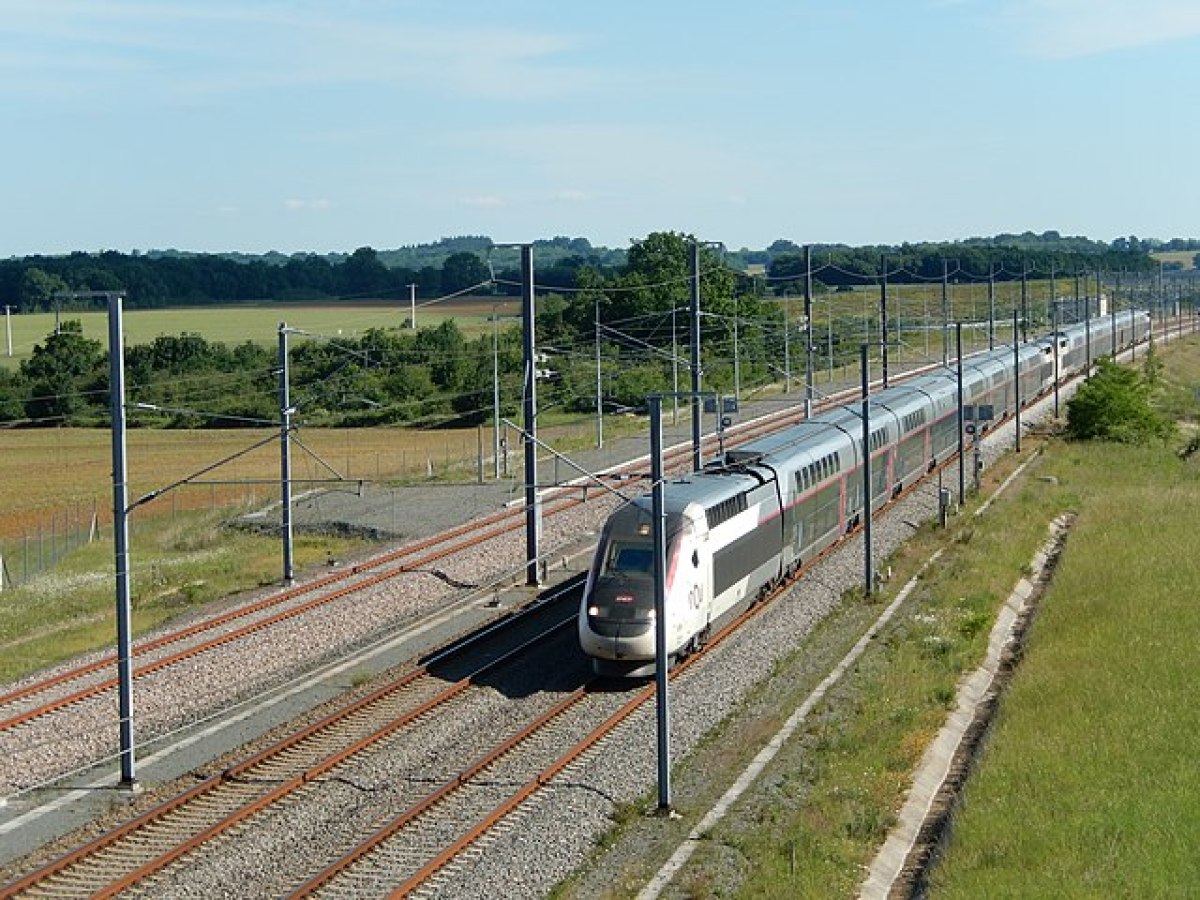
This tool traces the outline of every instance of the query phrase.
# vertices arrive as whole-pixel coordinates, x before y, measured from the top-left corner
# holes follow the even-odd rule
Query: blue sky
[[[367,245],[383,249],[470,233],[512,242],[566,235],[618,248],[655,230],[679,230],[734,247],[763,248],[777,238],[803,242],[900,243],[1049,228],[1095,238],[1200,236],[1200,3],[1195,0],[744,0],[740,3],[387,0],[259,2],[244,0],[0,0],[0,104],[5,213],[0,219],[0,257],[77,250],[175,248],[198,251],[348,251]]]

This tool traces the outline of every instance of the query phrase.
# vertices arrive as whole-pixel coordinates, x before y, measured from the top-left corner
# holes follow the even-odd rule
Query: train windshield
[[[618,574],[646,575],[652,573],[653,561],[653,546],[648,543],[630,543],[614,541],[610,546],[605,565],[605,574],[613,575]]]

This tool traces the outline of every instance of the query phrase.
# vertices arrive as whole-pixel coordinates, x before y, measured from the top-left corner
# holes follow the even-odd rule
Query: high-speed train
[[[667,543],[665,613],[666,651],[672,661],[697,650],[720,623],[759,597],[861,523],[863,512],[861,400],[733,448],[698,472],[667,483],[664,489]],[[605,524],[588,577],[577,623],[581,645],[598,673],[637,676],[653,673],[655,661],[652,496],[648,493],[616,510]],[[872,509],[877,509],[959,450],[957,363],[872,394],[869,399],[869,444]],[[1148,312],[1132,310],[1070,326],[1017,347],[1001,347],[963,360],[963,407],[991,407],[993,423],[1012,413],[1018,396],[1024,406],[1053,388],[1055,373],[1067,378],[1092,361],[1146,339],[1151,323]]]

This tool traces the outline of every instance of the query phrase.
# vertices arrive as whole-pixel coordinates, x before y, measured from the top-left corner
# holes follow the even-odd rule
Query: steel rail
[[[102,866],[106,850],[116,855],[123,842],[137,838],[142,844],[155,842],[154,828],[170,831],[171,817],[189,819],[182,823],[192,833],[182,841],[170,840],[170,846],[143,862],[135,858],[146,851],[130,846],[119,854],[118,864],[127,871],[116,879],[104,878],[104,884],[87,883],[88,896],[109,897],[158,872],[180,858],[292,794],[460,695],[486,674],[508,665],[555,634],[575,625],[573,615],[437,691],[433,695],[398,716],[389,713],[389,721],[338,750],[302,765],[299,771],[283,779],[273,773],[271,790],[243,802],[241,795],[254,772],[281,761],[295,769],[297,763],[284,759],[331,740],[336,729],[354,727],[359,719],[370,716],[371,708],[386,705],[430,675],[430,662],[232,766],[13,883],[0,888],[0,900],[7,900],[35,888],[54,890],[55,883],[87,881],[86,865]],[[234,805],[223,812],[218,803],[219,791],[231,792]],[[196,832],[196,816],[222,816]],[[460,653],[475,642],[456,644],[453,653]],[[571,595],[567,589],[557,599]]]
[[[524,728],[504,741],[414,805],[374,832],[357,846],[301,885],[289,897],[310,897],[378,850],[421,816],[467,785],[470,779],[512,752],[587,696],[602,679],[594,679],[564,698]],[[401,898],[421,886],[465,849],[473,844],[556,775],[607,736],[655,693],[656,685],[652,682],[638,689],[632,697],[563,753],[554,763],[544,768],[448,846],[439,852],[419,870],[394,890],[392,896]],[[778,585],[763,601],[752,601],[747,608],[721,628],[699,652],[679,661],[667,676],[673,680],[722,642],[795,582],[791,579]]]

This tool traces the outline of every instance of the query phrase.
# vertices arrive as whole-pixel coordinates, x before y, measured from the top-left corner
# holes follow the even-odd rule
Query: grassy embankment
[[[946,865],[936,873],[934,896],[1174,896],[1200,882],[1200,815],[1196,808],[1200,778],[1186,747],[1196,728],[1194,635],[1200,627],[1200,572],[1192,563],[1200,520],[1200,459],[1180,460],[1174,447],[1076,445],[1026,441],[1027,475],[981,518],[960,514],[944,533],[926,526],[890,561],[895,577],[876,601],[851,600],[807,639],[733,719],[676,769],[674,782],[680,822],[647,821],[627,809],[604,844],[619,862],[596,881],[585,876],[560,891],[563,896],[631,897],[779,725],[937,546],[946,554],[923,578],[904,609],[695,855],[676,882],[690,897],[852,897],[904,799],[913,768],[954,702],[958,679],[980,661],[998,604],[1012,589],[1057,513],[1072,509],[1079,517],[983,763]],[[1200,341],[1164,351],[1173,386],[1164,405],[1177,415],[1196,418]],[[1019,462],[1010,457],[985,474],[993,484]]]
[[[968,788],[946,857],[933,873],[933,897],[1023,896],[1132,897],[1188,896],[1200,886],[1200,772],[1188,747],[1200,727],[1200,708],[1194,700],[1197,676],[1196,635],[1200,633],[1200,568],[1195,564],[1200,530],[1200,460],[1181,461],[1164,450],[1099,447],[1065,457],[1060,469],[1065,479],[1087,482],[1079,520],[1011,691],[1005,700],[980,771]],[[1196,386],[1200,381],[1200,349],[1195,343],[1164,353],[1173,385],[1164,407],[1195,422]]]

